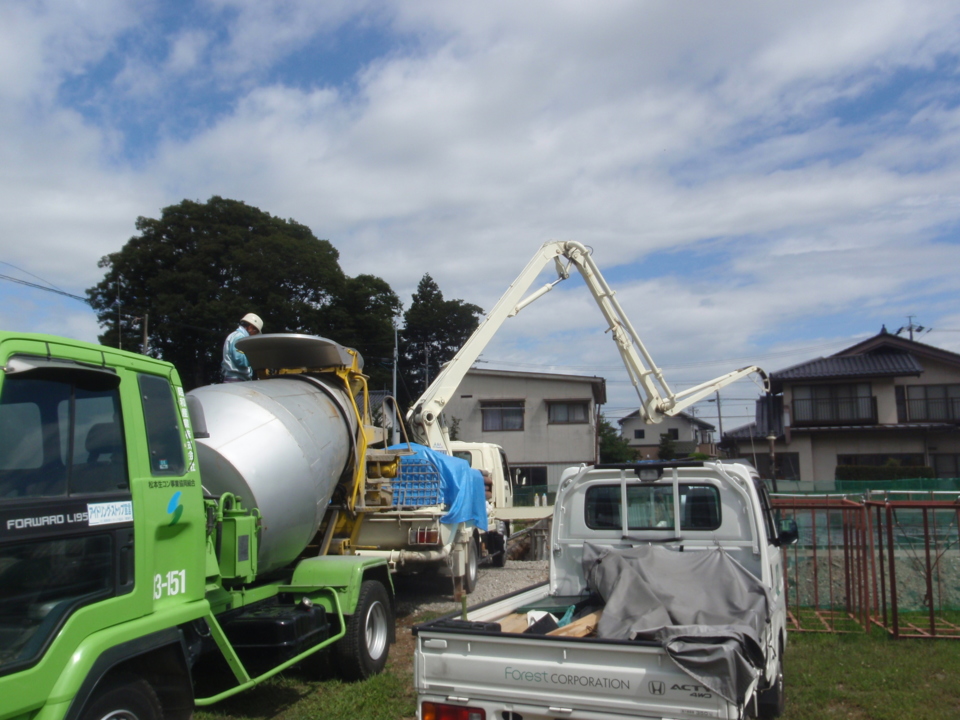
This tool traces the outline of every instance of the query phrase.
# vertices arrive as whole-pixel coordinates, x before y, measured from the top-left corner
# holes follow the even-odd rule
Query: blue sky
[[[136,219],[188,198],[231,197],[303,223],[338,247],[346,272],[379,274],[407,301],[422,273],[429,270],[445,293],[490,308],[544,240],[572,239],[588,245],[649,349],[676,388],[699,382],[751,361],[773,370],[841,349],[880,330],[916,321],[932,329],[922,341],[960,352],[960,9],[955,2],[654,3],[646,2],[434,2],[210,0],[152,2],[5,0],[0,7],[0,259],[0,274],[80,295],[101,277],[96,261],[132,236]],[[595,373],[610,380],[610,416],[625,415],[636,405],[597,311],[580,283],[571,281],[508,323],[483,358],[502,367]],[[96,339],[97,321],[82,302],[0,278],[0,328]],[[747,383],[730,388],[724,410],[745,420],[755,388]]]

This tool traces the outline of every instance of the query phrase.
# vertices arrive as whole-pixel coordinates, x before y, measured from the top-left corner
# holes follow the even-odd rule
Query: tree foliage
[[[659,459],[665,461],[677,459],[678,454],[674,440],[669,433],[662,433],[660,436],[660,442],[658,448],[658,455]]]
[[[279,219],[245,203],[213,196],[206,204],[187,200],[163,209],[159,219],[138,217],[135,234],[120,251],[103,257],[98,265],[106,271],[102,281],[86,291],[103,329],[101,343],[139,350],[142,336],[142,319],[149,314],[149,353],[175,363],[187,388],[218,381],[223,340],[246,312],[255,312],[263,318],[266,332],[296,332],[327,336],[364,353],[379,354],[392,345],[393,319],[400,309],[400,301],[384,280],[373,276],[346,277],[339,266],[339,252],[326,240],[317,239],[309,228],[292,220]]]
[[[628,443],[606,418],[601,413],[598,424],[599,444],[599,458],[601,463],[621,463],[632,462],[635,458],[634,452],[630,447]]]
[[[480,307],[461,300],[445,300],[438,285],[428,273],[423,276],[413,297],[410,307],[404,314],[404,326],[401,336],[401,365],[406,381],[406,394],[403,399],[406,405],[416,399],[436,376],[443,364],[452,358],[477,327],[483,311]]]

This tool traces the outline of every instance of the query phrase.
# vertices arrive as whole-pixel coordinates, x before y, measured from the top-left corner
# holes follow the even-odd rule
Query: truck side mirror
[[[782,546],[798,543],[799,535],[798,527],[795,518],[791,517],[781,520],[778,534],[777,545]]]
[[[209,438],[210,436],[206,426],[205,418],[202,406],[198,397],[191,395],[187,395],[186,398],[187,407],[191,422],[194,437],[200,439]]]

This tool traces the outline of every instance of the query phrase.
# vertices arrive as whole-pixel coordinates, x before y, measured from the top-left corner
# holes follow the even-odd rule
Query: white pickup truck
[[[780,528],[761,479],[750,465],[724,462],[674,462],[568,468],[559,485],[552,528],[549,582],[468,609],[464,618],[457,614],[416,625],[415,679],[419,720],[534,720],[622,718],[771,718],[783,713],[783,653],[787,640],[782,545],[797,541],[796,524],[790,519]]]

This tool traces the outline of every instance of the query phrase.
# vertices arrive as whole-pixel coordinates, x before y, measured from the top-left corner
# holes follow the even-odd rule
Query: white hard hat
[[[241,322],[247,323],[255,327],[259,331],[257,332],[262,332],[263,326],[263,322],[261,318],[257,315],[252,313],[248,313],[242,318]]]

